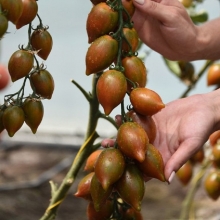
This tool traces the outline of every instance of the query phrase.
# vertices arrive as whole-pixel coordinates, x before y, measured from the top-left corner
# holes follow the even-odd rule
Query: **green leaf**
[[[172,61],[167,59],[163,57],[163,58],[165,62],[165,63],[171,72],[173,73],[178,77],[182,76],[181,75],[181,70],[177,61]]]

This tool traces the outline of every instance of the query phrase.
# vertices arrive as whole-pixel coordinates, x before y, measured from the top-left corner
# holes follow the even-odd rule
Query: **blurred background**
[[[79,90],[71,83],[71,79],[75,80],[87,91],[91,90],[92,76],[85,76],[85,56],[89,45],[86,30],[86,24],[87,16],[93,5],[88,1],[73,1],[69,0],[63,1],[45,0],[47,1],[38,0],[39,14],[44,24],[49,26],[49,31],[53,38],[53,48],[46,62],[38,58],[39,62],[47,66],[47,70],[52,74],[55,82],[55,90],[51,100],[43,100],[45,114],[36,134],[32,134],[29,128],[25,124],[11,139],[4,131],[1,135],[0,150],[0,195],[1,199],[0,206],[0,220],[30,220],[39,219],[47,208],[50,197],[50,186],[48,182],[51,178],[55,183],[60,183],[68,170],[82,141],[87,126],[89,105]],[[142,210],[144,219],[178,219],[180,212],[181,204],[189,188],[182,186],[175,177],[170,186],[156,180],[148,181]],[[167,103],[178,98],[186,91],[187,87],[180,79],[170,72],[159,54],[144,46],[139,50],[139,55],[149,54],[144,61],[148,71],[148,78],[147,87],[157,92],[162,98],[163,102]],[[86,211],[87,202],[81,199],[76,199],[73,195],[76,191],[77,183],[85,173],[80,172],[74,185],[69,192],[58,213],[57,220],[82,220],[86,219]],[[0,63],[6,66],[13,52],[17,51],[19,45],[26,45],[28,41],[27,26],[17,30],[10,22],[7,35],[0,42]],[[196,214],[199,219],[219,220],[219,202],[214,202],[207,198],[203,188],[201,188],[195,198],[197,210]],[[196,9],[199,11],[204,9],[208,11],[210,20],[220,16],[219,0],[206,0]],[[115,129],[108,121],[100,120],[97,129],[98,133],[103,137],[115,135]],[[2,104],[5,95],[17,92],[22,84],[22,79],[8,85],[5,89],[0,91],[0,104]],[[205,73],[199,82],[189,95],[212,91],[215,87],[207,87]],[[204,61],[193,62],[197,73],[204,63]],[[120,113],[120,108],[116,108],[111,114],[112,117]],[[26,94],[32,93],[28,85],[25,90]],[[33,22],[33,28],[39,23],[36,18]]]

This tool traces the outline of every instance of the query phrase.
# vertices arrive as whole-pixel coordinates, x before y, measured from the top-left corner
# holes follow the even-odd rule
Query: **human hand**
[[[195,25],[193,23],[187,12],[181,3],[177,0],[132,0],[136,8],[132,20],[133,20],[135,29],[136,29],[141,40],[151,48],[161,54],[167,58],[171,60],[183,60],[188,61],[197,59],[198,47],[198,27]]]

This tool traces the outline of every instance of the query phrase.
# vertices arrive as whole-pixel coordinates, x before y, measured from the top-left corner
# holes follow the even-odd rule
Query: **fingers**
[[[175,0],[170,0],[164,1],[167,3],[161,3],[160,4],[161,0],[133,0],[133,2],[135,6],[138,10],[139,11],[150,15],[158,20],[162,22],[166,22],[170,20],[171,11],[171,7],[169,6],[181,7],[181,3],[179,1]]]
[[[165,178],[168,180],[172,179],[173,173],[173,172],[177,172],[181,166],[185,164],[196,151],[201,147],[198,140],[190,140],[183,142],[178,149],[170,158],[166,163],[164,172],[165,174]]]

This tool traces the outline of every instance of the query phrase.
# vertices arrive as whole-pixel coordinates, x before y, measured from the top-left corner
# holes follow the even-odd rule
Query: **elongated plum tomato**
[[[0,109],[0,134],[5,128],[3,122],[3,113],[4,113],[3,109]]]
[[[120,104],[124,98],[126,94],[127,88],[127,84],[126,79],[123,73],[120,72],[115,70],[108,70],[102,74],[98,80],[96,87],[97,96],[100,103],[104,109],[105,114],[108,115],[110,114],[112,110]]]
[[[28,75],[32,68],[34,63],[34,57],[32,52],[30,51],[25,50],[21,49],[22,50],[17,50],[17,51],[13,53],[9,60],[8,65],[9,74],[10,74],[12,82],[16,82],[15,81],[24,77]]]
[[[106,190],[104,190],[101,184],[95,174],[94,174],[91,181],[90,190],[91,195],[94,206],[94,207],[97,212],[101,210],[103,206],[106,202],[107,200],[110,196],[112,192],[113,188],[113,186],[111,186]]]
[[[17,106],[9,106],[4,110],[3,117],[3,124],[8,133],[9,136],[12,137],[13,137],[16,132],[21,128],[24,122],[25,118],[24,113],[21,107]]]
[[[87,21],[86,27],[88,36],[88,42],[91,43],[96,39],[101,36],[109,33],[115,30],[116,27],[118,23],[118,12],[113,10],[110,6],[105,3],[100,3],[95,6],[92,9],[88,16]]]
[[[127,81],[128,88],[127,89],[127,90],[129,94],[132,90],[134,85],[130,82],[131,81],[140,88],[142,88],[146,86],[147,78],[147,71],[145,66],[142,60],[139,58],[135,56],[130,56],[132,57],[126,57],[122,59],[122,65],[124,68],[124,73],[125,77],[129,79],[130,81]]]
[[[7,69],[4,65],[0,64],[0,90],[4,90],[2,89],[6,88],[10,81],[10,76]]]
[[[5,14],[4,16],[0,11],[0,40],[6,32],[8,28],[8,21],[6,17],[5,18]]]
[[[214,64],[212,64],[208,70],[207,77],[207,84],[208,86],[215,85],[220,85],[220,64],[218,63]]]
[[[43,105],[41,101],[36,99],[27,98],[22,105],[22,108],[25,114],[25,122],[31,129],[33,134],[35,134],[43,118],[44,112],[44,110]]]
[[[30,39],[33,49],[38,51],[37,55],[43,59],[46,60],[48,57],[52,49],[53,44],[53,40],[51,35],[48,31],[47,28],[40,28],[42,29],[38,29],[33,32]]]
[[[132,90],[130,94],[130,99],[131,103],[133,106],[134,110],[140,114],[144,115],[151,116],[155,114],[165,107],[164,103],[162,101],[160,96],[155,92],[154,91],[147,88],[136,88]]]
[[[94,174],[94,172],[92,172],[86,175],[86,176],[82,178],[78,185],[77,190],[78,191],[74,194],[76,197],[80,197],[85,199],[88,200],[92,201],[92,199],[90,191],[90,187],[92,178]]]
[[[130,51],[134,53],[137,49],[139,44],[139,40],[137,32],[134,28],[123,28],[124,37],[128,40],[123,39],[122,44],[122,50],[126,52],[130,52]],[[128,45],[130,44],[130,46]],[[128,43],[129,41],[129,44]]]
[[[123,7],[124,7],[127,12],[130,16],[131,17],[132,17],[135,11],[135,7],[132,0],[122,0]],[[124,20],[128,20],[128,17],[126,13],[123,13],[123,16]]]
[[[134,122],[126,122],[121,125],[118,130],[117,139],[118,148],[122,151],[122,153],[131,158],[135,159],[140,162],[143,162],[145,158],[145,154],[147,150],[147,147],[149,143],[149,140],[147,135],[145,131],[138,123]]]
[[[214,166],[219,169],[220,169],[220,144],[217,144],[212,147],[213,162]]]
[[[176,173],[176,175],[181,183],[184,185],[187,185],[190,181],[192,177],[193,173],[193,167],[191,162],[189,161],[187,161]]]
[[[0,0],[0,4],[1,4],[2,11],[6,11],[7,14],[6,15],[7,19],[13,23],[14,24],[16,24],[22,13],[23,9],[23,5],[22,0]]]
[[[141,203],[145,192],[145,188],[143,176],[141,172],[135,165],[131,164],[127,164],[125,171],[120,179],[116,182],[115,187],[116,190],[119,194],[122,199],[131,206],[137,211],[140,211],[141,209]]]
[[[30,80],[32,88],[34,88],[35,92],[42,97],[47,99],[51,99],[54,89],[54,81],[52,76],[47,70],[43,69],[39,71],[37,71],[31,75]]]
[[[161,181],[165,182],[164,169],[164,164],[162,156],[159,151],[154,145],[150,144],[149,143],[148,148],[146,153],[145,160],[141,163],[137,163],[139,168],[143,173],[145,176],[155,178]]]
[[[95,164],[100,154],[103,150],[104,149],[99,149],[90,154],[86,161],[85,168],[84,166],[84,171],[93,172],[94,170]]]
[[[113,200],[107,200],[106,203],[105,202],[102,206],[102,209],[101,210],[97,212],[94,207],[94,203],[93,202],[89,202],[88,206],[87,207],[87,214],[88,220],[105,220],[109,219],[113,212],[113,206],[114,208],[113,203],[114,205]]]
[[[109,148],[104,150],[103,150],[99,156],[95,165],[95,174],[101,184],[103,188],[103,189],[107,190],[108,189],[110,185],[114,184],[122,175],[124,171],[125,167],[125,161],[123,156],[120,150],[113,148]]]
[[[144,128],[145,132],[146,132],[149,139],[149,143],[153,143],[156,137],[156,125],[152,117],[151,116],[147,116],[141,115],[134,111],[135,110],[131,110],[125,114],[132,119],[132,121],[136,122]]]
[[[133,219],[138,220],[144,220],[142,215],[141,212],[137,211],[133,208],[129,208],[125,210],[121,209],[123,210],[120,210],[120,213],[122,213],[122,219],[125,220],[135,220]]]
[[[22,0],[23,8],[22,14],[21,15],[16,23],[16,28],[19,29],[25,25],[26,25],[33,21],[37,14],[38,10],[38,5],[36,1],[37,0]]]
[[[211,146],[214,146],[217,142],[218,144],[218,142],[220,139],[220,130],[218,130],[214,132],[209,136],[209,141]]]
[[[209,176],[206,176],[204,184],[205,188],[206,191],[208,195],[211,199],[216,200],[220,197],[220,172],[217,170],[211,172],[207,175]]]
[[[90,46],[86,54],[86,75],[89,75],[93,73],[97,73],[104,70],[112,64],[116,57],[118,50],[118,42],[110,36],[108,35],[103,35],[94,41]]]

